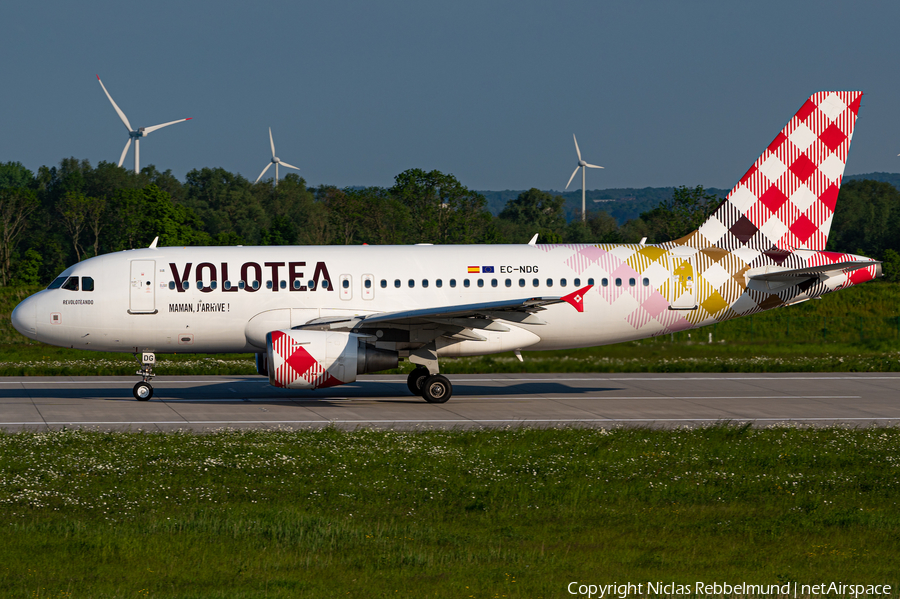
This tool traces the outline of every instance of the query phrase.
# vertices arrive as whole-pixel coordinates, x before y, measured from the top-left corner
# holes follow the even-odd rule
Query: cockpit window
[[[63,283],[62,288],[63,289],[74,291],[79,291],[79,284],[78,277],[72,277],[68,277],[66,281]]]
[[[55,279],[54,279],[48,287],[48,289],[56,289],[61,287],[63,283],[67,280],[67,277],[59,277]]]
[[[86,292],[90,292],[94,290],[94,282],[92,277],[82,277],[82,290]]]

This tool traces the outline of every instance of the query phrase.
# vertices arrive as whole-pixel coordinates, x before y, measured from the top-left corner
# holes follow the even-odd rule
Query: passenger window
[[[203,289],[204,285],[202,281],[197,281],[196,284],[196,286],[198,290]]]
[[[364,282],[364,287],[367,289],[371,289],[372,285],[372,280],[370,279],[365,279]]]
[[[577,278],[573,280],[573,284],[574,286],[579,287],[581,286],[581,282],[580,278]]]
[[[350,284],[349,280],[346,279],[342,281],[342,287],[345,289],[349,289],[350,285]]]
[[[498,286],[498,280],[496,279],[492,279],[491,282],[491,286],[495,288]]]
[[[435,282],[435,284],[437,288],[441,288],[442,286],[442,279],[437,279]]]
[[[451,288],[455,288],[456,286],[456,281],[455,279],[451,279],[450,282],[450,286]]]
[[[535,278],[533,280],[533,287],[538,287],[539,285],[539,279]]]
[[[48,287],[48,289],[55,289],[60,288],[67,279],[67,277],[59,277],[55,279],[54,279]]]
[[[294,290],[299,290],[301,287],[301,282],[297,279],[296,278],[293,282],[293,286]]]
[[[649,286],[650,283],[648,278],[644,277],[642,281],[644,287]]]
[[[384,279],[383,278],[380,282],[381,289],[382,288],[387,288],[387,281]]]
[[[90,292],[94,290],[94,282],[92,277],[82,277],[82,291]]]
[[[553,285],[553,280],[550,278],[548,278],[546,282],[546,283],[548,287],[552,287]]]
[[[231,289],[232,287],[230,280],[226,280],[223,284],[223,289],[226,290],[226,291]]]
[[[423,288],[427,288],[429,284],[428,280],[427,279],[423,279],[422,282],[422,286]]]
[[[607,287],[609,283],[608,279],[606,278],[602,278],[601,281],[601,283],[603,287]]]
[[[520,278],[518,284],[519,282],[519,287],[525,287],[526,283],[525,279]]]
[[[216,289],[217,287],[217,281],[214,280],[210,282],[210,288],[212,289]]]
[[[512,286],[512,282],[511,279],[506,279],[505,281],[505,285],[506,287],[510,287]]]
[[[238,288],[241,290],[245,289],[246,283],[245,285],[245,281],[241,280],[238,283]]]
[[[468,279],[464,279],[464,287],[469,288],[470,286],[470,280]]]
[[[615,280],[615,284],[617,287],[621,287],[622,285],[622,279],[620,278],[616,278]]]
[[[484,286],[484,280],[482,279],[478,279],[477,282],[478,287],[481,288]]]
[[[322,282],[322,286],[324,289],[328,289],[330,285],[330,283],[328,280],[324,280],[324,278]]]
[[[398,279],[397,278],[394,282],[395,289],[396,288],[400,288],[401,286],[401,281]]]
[[[567,285],[567,280],[564,278],[560,280],[560,284],[562,287],[566,287]]]
[[[408,287],[410,288],[414,288],[415,284],[415,282],[413,279],[409,279],[408,282]]]
[[[170,281],[168,285],[168,288],[171,290],[175,290],[176,286],[174,281]],[[228,288],[228,284],[226,281],[226,288]]]
[[[252,280],[251,286],[254,290],[258,290],[260,287],[260,282],[255,280],[253,282]]]
[[[281,280],[279,284],[279,287],[282,289],[286,289],[287,285],[287,284],[286,280]]]
[[[635,278],[629,278],[629,286],[633,287],[636,285],[636,281]]]
[[[588,281],[588,285],[589,285],[593,286],[595,282],[593,278],[589,278]],[[604,286],[608,285],[606,284],[608,283],[604,282]],[[606,281],[606,279],[603,280]]]
[[[315,286],[315,281],[311,280],[309,280],[308,283],[308,289],[311,291],[315,289],[316,285]]]
[[[79,291],[79,284],[78,277],[68,277],[61,287],[64,289],[74,291]]]

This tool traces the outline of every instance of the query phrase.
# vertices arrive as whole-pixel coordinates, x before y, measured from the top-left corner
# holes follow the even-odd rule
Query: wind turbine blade
[[[573,140],[575,141],[575,145],[578,158],[579,162],[580,161],[582,160],[579,147],[577,143],[577,137],[576,139],[574,133],[573,136]]]
[[[586,164],[584,165],[590,168],[602,169],[605,167],[590,164]]]
[[[565,188],[566,190],[571,183],[578,171],[581,167],[579,166],[574,170]]]
[[[133,129],[123,111],[118,107],[105,87],[97,74],[97,79],[106,95],[109,100],[120,118],[130,133]]]
[[[273,163],[269,162],[260,174],[256,181],[253,183],[257,183],[262,177],[268,169]]]
[[[281,161],[278,163],[282,166],[294,169],[299,171],[300,170],[299,168],[286,163],[282,161]]]
[[[272,157],[275,158],[276,156],[274,147],[274,143],[272,135],[271,129],[269,126],[270,147],[271,145]]]
[[[132,138],[130,136],[125,146],[117,166],[121,167],[132,142]]]
[[[178,120],[157,125],[150,127],[143,128],[144,136],[154,131],[171,125],[189,120],[193,117]]]

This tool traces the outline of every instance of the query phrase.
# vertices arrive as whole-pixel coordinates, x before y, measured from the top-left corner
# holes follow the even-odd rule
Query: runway
[[[309,428],[332,426],[347,429],[366,427],[400,429],[528,426],[545,427],[578,426],[603,427],[628,426],[667,427],[707,425],[727,421],[764,426],[785,423],[810,425],[891,426],[900,424],[900,373],[812,373],[804,374],[626,374],[450,375],[455,391],[449,403],[433,405],[409,394],[402,375],[365,376],[355,383],[320,391],[294,391],[272,388],[262,376],[165,376],[154,380],[155,396],[150,402],[135,402],[130,391],[137,377],[7,377],[0,380],[0,429],[7,431],[59,429],[63,427],[108,430],[172,431],[177,430],[207,431],[225,428]]]

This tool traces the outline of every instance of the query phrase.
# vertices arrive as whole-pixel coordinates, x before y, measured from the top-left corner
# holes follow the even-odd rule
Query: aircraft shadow
[[[293,390],[272,388],[264,379],[232,380],[174,387],[172,383],[155,385],[153,401],[171,401],[205,403],[265,402],[280,403],[286,402],[323,404],[335,399],[337,405],[351,399],[356,400],[368,399],[401,403],[422,402],[421,398],[412,396],[403,382],[361,381],[328,389],[312,390]],[[488,397],[524,397],[546,395],[562,395],[577,396],[585,394],[619,390],[619,387],[576,386],[553,382],[538,381],[503,385],[455,384],[451,401],[469,398]],[[50,388],[0,389],[0,406],[4,402],[53,399],[74,400],[134,401],[130,382],[122,381],[121,386],[107,383],[94,387],[82,384],[71,387],[61,385]]]

